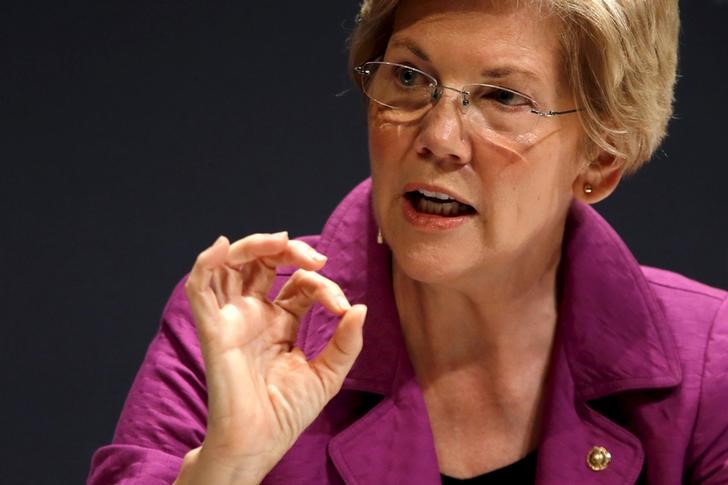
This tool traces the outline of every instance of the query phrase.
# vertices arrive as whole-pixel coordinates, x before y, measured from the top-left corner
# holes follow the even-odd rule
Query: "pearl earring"
[[[593,188],[591,184],[587,183],[585,183],[583,188],[584,192],[584,193],[588,195],[593,193]]]
[[[384,244],[384,239],[382,234],[381,229],[378,228],[377,239],[377,244],[382,245]]]

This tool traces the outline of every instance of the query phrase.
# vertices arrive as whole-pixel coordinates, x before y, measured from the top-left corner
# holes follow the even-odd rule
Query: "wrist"
[[[255,460],[248,459],[238,462],[221,459],[203,445],[190,451],[185,455],[179,475],[173,485],[204,485],[212,483],[222,485],[256,485],[260,483],[268,472],[270,468]]]

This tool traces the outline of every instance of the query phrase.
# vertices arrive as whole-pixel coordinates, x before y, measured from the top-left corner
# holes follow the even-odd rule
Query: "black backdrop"
[[[207,2],[188,0],[133,0],[108,2],[1,3],[0,8],[0,120],[0,215],[0,296],[2,327],[0,338],[2,446],[0,484],[77,483],[84,480],[92,450],[109,441],[126,392],[157,325],[158,316],[171,288],[190,266],[196,253],[221,233],[235,238],[250,232],[287,229],[294,235],[317,232],[335,203],[367,173],[365,126],[359,97],[348,89],[344,40],[353,23],[356,1],[278,2]],[[727,158],[724,153],[728,113],[728,0],[683,0],[682,75],[671,135],[656,159],[600,207],[643,263],[672,269],[717,286],[728,287]]]

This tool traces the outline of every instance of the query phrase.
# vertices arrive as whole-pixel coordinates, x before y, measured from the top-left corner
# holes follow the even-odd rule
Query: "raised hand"
[[[205,363],[208,392],[208,413],[207,432],[203,445],[188,455],[177,483],[211,483],[211,479],[233,483],[257,483],[272,468],[339,389],[362,347],[362,330],[366,309],[363,305],[351,306],[338,285],[315,272],[325,265],[326,258],[305,243],[288,239],[287,233],[251,235],[231,245],[224,236],[199,255],[186,284],[186,290],[196,324]],[[295,344],[300,320],[315,301],[342,318],[331,340],[320,354],[309,361]],[[276,266],[299,266],[272,302],[267,296],[274,281]]]

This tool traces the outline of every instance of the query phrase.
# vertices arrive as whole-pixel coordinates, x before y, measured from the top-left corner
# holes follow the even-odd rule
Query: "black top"
[[[489,485],[524,484],[535,484],[537,457],[537,451],[533,451],[522,459],[509,465],[478,476],[466,479],[458,479],[445,475],[441,475],[443,485],[454,484],[485,484]]]

